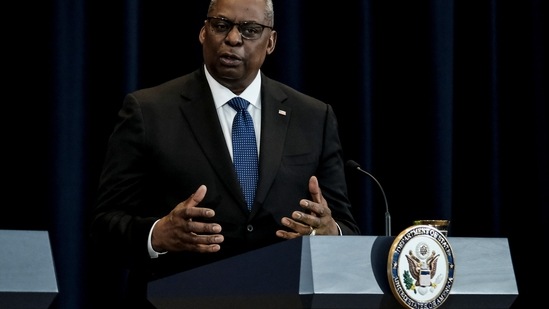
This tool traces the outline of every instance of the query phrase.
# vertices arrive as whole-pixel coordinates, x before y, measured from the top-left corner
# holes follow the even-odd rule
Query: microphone
[[[360,164],[352,160],[348,160],[350,161],[347,161],[346,166],[348,168],[357,170],[367,175],[373,179],[376,183],[380,189],[384,199],[386,212],[385,213],[385,232],[386,236],[391,236],[391,217],[389,211],[387,199],[384,191],[381,185],[378,181],[373,175],[366,171],[361,168]]]

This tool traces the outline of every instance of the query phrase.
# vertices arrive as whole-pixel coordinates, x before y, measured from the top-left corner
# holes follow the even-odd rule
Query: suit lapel
[[[262,76],[263,83],[262,88],[262,123],[259,165],[259,178],[258,187],[256,193],[256,200],[262,204],[274,180],[280,165],[289,122],[292,112],[290,108],[282,103],[286,99],[286,95],[277,88],[272,85],[267,77]]]
[[[220,125],[218,117],[210,90],[203,75],[199,77],[186,85],[190,85],[182,90],[182,99],[181,110],[203,152],[217,174],[220,180],[224,184],[237,200],[241,202],[243,209],[246,209],[246,204],[243,196],[240,192],[240,185],[233,167],[232,163]]]

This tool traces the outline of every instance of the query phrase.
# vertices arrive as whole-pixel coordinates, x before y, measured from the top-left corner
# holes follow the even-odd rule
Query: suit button
[[[254,228],[253,229],[253,225],[247,225],[247,230],[248,232],[252,232]]]

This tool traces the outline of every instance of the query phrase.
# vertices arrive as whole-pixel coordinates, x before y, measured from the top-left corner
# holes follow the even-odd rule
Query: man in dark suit
[[[110,258],[118,258],[145,282],[153,278],[184,270],[303,235],[350,235],[361,233],[351,213],[345,180],[343,159],[336,118],[331,106],[269,78],[260,71],[265,58],[275,50],[277,34],[273,28],[274,16],[271,0],[213,0],[210,4],[205,22],[198,35],[203,48],[204,65],[194,72],[152,88],[139,90],[127,95],[119,114],[119,120],[110,138],[101,177],[91,228],[94,243]],[[253,204],[249,211],[234,165],[231,135],[232,122],[236,111],[226,103],[236,95],[250,102],[247,110],[253,119],[258,148],[259,173]]]

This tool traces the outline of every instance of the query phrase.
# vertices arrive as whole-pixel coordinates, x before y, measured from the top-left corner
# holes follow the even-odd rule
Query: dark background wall
[[[379,1],[363,0],[339,2],[275,0],[275,24],[279,40],[275,53],[268,58],[263,70],[266,74],[333,105],[338,116],[346,159],[356,160],[383,184],[391,212],[394,236],[418,218],[451,218],[450,236],[508,238],[520,294],[515,306],[541,298],[543,282],[543,250],[549,210],[549,152],[547,44],[548,2],[540,0],[511,1]],[[174,1],[112,1],[58,0],[4,5],[3,13],[13,21],[2,28],[4,116],[1,123],[4,164],[4,211],[0,218],[0,229],[49,230],[60,292],[52,308],[85,308],[99,296],[90,281],[104,278],[113,294],[120,282],[107,266],[94,264],[85,233],[106,143],[125,92],[151,86],[194,70],[202,64],[198,33],[206,13],[208,0]],[[350,195],[364,235],[384,235],[384,206],[381,194],[371,179],[355,173],[348,174]]]

